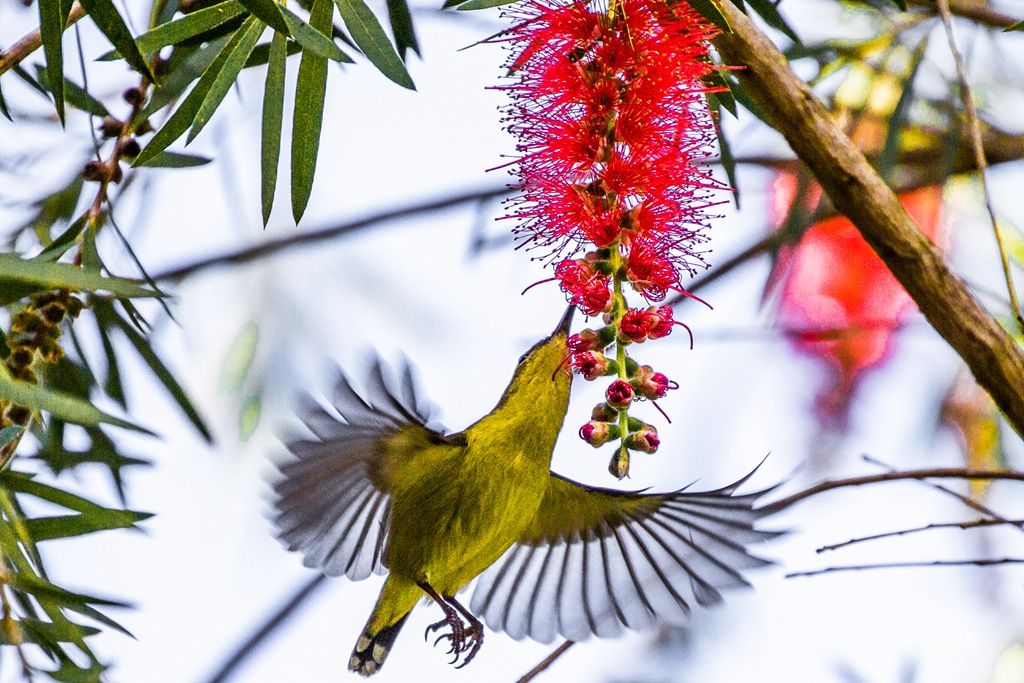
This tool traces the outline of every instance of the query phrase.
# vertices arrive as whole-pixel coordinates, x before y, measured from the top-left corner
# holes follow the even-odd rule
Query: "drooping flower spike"
[[[503,38],[512,47],[508,67],[512,83],[501,86],[513,99],[506,112],[507,129],[518,138],[517,188],[522,192],[510,208],[521,247],[546,250],[557,280],[569,300],[590,316],[602,316],[605,328],[585,331],[570,339],[570,366],[590,379],[614,374],[603,416],[614,415],[614,419],[594,419],[579,434],[597,447],[615,436],[621,441],[610,469],[620,478],[628,473],[628,450],[653,451],[659,445],[655,429],[626,415],[633,398],[653,400],[675,386],[663,375],[628,358],[626,346],[666,336],[675,324],[670,307],[630,308],[626,300],[626,285],[649,302],[660,302],[671,289],[685,294],[679,277],[705,267],[702,247],[714,190],[723,189],[702,164],[712,155],[715,127],[703,80],[716,69],[707,53],[707,41],[718,32],[683,0],[608,0],[594,3],[565,0],[525,0],[506,12],[515,25]]]

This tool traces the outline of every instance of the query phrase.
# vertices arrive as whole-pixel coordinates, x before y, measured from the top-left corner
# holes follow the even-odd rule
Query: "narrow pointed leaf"
[[[778,11],[776,5],[770,0],[746,0],[746,3],[757,12],[768,25],[780,31],[796,43],[802,42],[794,31]]]
[[[420,51],[410,11],[406,0],[386,0],[388,14],[398,53],[404,62],[407,58],[407,53],[410,49],[420,56]]]
[[[132,68],[152,82],[158,82],[150,70],[147,62],[119,13],[118,13],[111,0],[80,0],[81,4],[97,26]]]
[[[290,36],[291,34],[289,27],[281,11],[281,6],[273,0],[238,0],[255,16],[262,20],[265,24],[270,26],[277,32]]]
[[[261,158],[261,199],[263,223],[267,225],[272,210],[277,182],[277,177],[280,158],[280,148],[283,119],[284,93],[286,69],[287,46],[285,36],[276,32],[271,42],[262,113]]]
[[[0,87],[0,114],[1,114],[10,121],[14,121],[11,116],[7,105],[2,92],[2,87]]]
[[[297,224],[306,210],[311,193],[319,148],[327,78],[327,59],[310,51],[303,51],[297,79],[293,120],[291,162],[292,206],[294,220]],[[326,36],[331,30],[333,11],[331,0],[314,0],[309,24]]]
[[[403,87],[414,90],[415,86],[405,67],[376,17],[363,0],[336,0],[341,16],[355,43],[371,62],[388,78]]]
[[[270,50],[272,43],[264,43],[257,46],[250,55],[245,65],[246,69],[265,65],[269,63]],[[291,56],[300,53],[303,47],[296,41],[288,41],[286,49],[287,56]],[[342,63],[354,63],[352,59],[347,55],[343,55]]]
[[[80,536],[102,531],[119,529],[134,528],[136,523],[152,517],[150,513],[142,513],[126,510],[106,510],[100,515],[65,515],[33,518],[26,520],[26,526],[35,542]]]
[[[84,229],[87,223],[88,213],[83,213],[83,215],[75,221],[60,235],[43,250],[36,258],[43,260],[55,261],[61,257],[76,241],[78,237]]]
[[[105,423],[155,436],[152,431],[104,413],[90,403],[63,393],[51,391],[46,388],[0,377],[0,397],[36,411],[46,411],[68,422],[84,425],[93,425]]]
[[[238,75],[266,27],[260,19],[251,15],[239,30],[240,38],[226,58],[221,69],[212,83],[196,115],[187,141],[191,142],[206,125],[236,80]]]
[[[469,2],[462,3],[455,9],[462,11],[469,11],[485,9],[502,6],[515,2],[517,0],[469,0]]]
[[[12,440],[20,435],[24,431],[24,427],[13,425],[0,429],[0,448],[2,448],[12,441]]]
[[[157,155],[145,165],[150,168],[190,168],[199,167],[211,163],[211,158],[198,155],[164,151]]]
[[[43,45],[44,54],[46,61],[46,71],[52,84],[51,91],[59,120],[63,126],[65,119],[65,111],[63,87],[64,79],[63,69],[62,40],[64,25],[61,20],[62,15],[61,0],[39,0],[40,35]]]
[[[914,99],[914,83],[919,70],[928,41],[927,33],[912,53],[909,71],[902,85],[902,91],[893,113],[888,117],[886,137],[877,162],[877,169],[880,176],[887,182],[891,182],[900,160],[902,141],[902,133],[908,122],[910,109]]]
[[[214,438],[183,388],[153,350],[148,340],[137,331],[134,326],[122,318],[110,307],[109,311],[113,316],[113,322],[118,326],[169,393],[198,431],[208,443],[212,443]],[[97,313],[98,319],[101,314]]]
[[[159,153],[176,140],[191,126],[214,82],[224,66],[228,58],[246,32],[241,27],[231,37],[203,73],[192,90],[131,164],[135,167],[144,166]]]
[[[115,277],[105,277],[100,272],[88,270],[63,263],[56,263],[41,259],[22,260],[17,254],[0,254],[0,283],[6,282],[23,284],[32,287],[29,292],[45,289],[64,288],[94,292],[105,291],[120,297],[145,297],[160,296],[157,292],[143,287],[132,281]],[[0,295],[0,306],[11,302]]]
[[[704,19],[718,28],[725,33],[731,33],[731,27],[727,20],[713,0],[688,0],[690,6],[700,14]]]
[[[303,21],[296,15],[282,6],[281,10],[291,30],[292,37],[305,49],[331,60],[341,62],[345,57],[344,52],[326,35],[314,29]]]
[[[1004,32],[1013,31],[1024,31],[1024,20],[1022,20],[1014,23],[1004,29]]]
[[[223,36],[195,52],[183,61],[166,76],[160,88],[156,90],[149,102],[135,120],[136,124],[148,118],[164,107],[178,99],[191,83],[202,76],[216,60],[223,48],[230,41],[230,36]],[[171,56],[178,52],[177,48]]]
[[[66,103],[82,111],[101,117],[109,115],[109,111],[103,104],[74,82],[64,78],[62,85],[63,97]],[[40,84],[52,93],[54,92],[49,75],[41,66],[37,65],[37,76]]]
[[[212,29],[245,13],[245,7],[236,0],[230,0],[193,12],[180,19],[161,25],[137,37],[137,43],[141,51],[145,53],[154,52],[166,46],[182,42]]]

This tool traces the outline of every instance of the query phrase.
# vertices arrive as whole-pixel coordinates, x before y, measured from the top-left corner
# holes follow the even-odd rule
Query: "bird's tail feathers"
[[[373,675],[381,668],[398,634],[409,616],[409,611],[397,621],[381,629],[375,634],[370,634],[369,623],[357,642],[349,661],[349,670],[366,677]]]

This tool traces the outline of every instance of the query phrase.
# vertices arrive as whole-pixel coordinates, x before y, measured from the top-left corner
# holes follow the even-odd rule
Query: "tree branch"
[[[920,480],[932,478],[973,479],[991,480],[1000,479],[1024,482],[1024,472],[1011,470],[982,470],[967,468],[930,468],[928,469],[890,472],[838,480],[830,480],[822,482],[790,496],[765,505],[762,509],[771,513],[777,512],[794,504],[819,493],[838,488],[876,483],[909,480]]]
[[[26,35],[7,50],[0,52],[0,76],[17,65],[42,45],[40,30],[38,28],[32,32]],[[84,8],[76,1],[72,6],[68,18],[66,28],[71,26],[83,17],[86,13]]]
[[[829,112],[805,83],[795,76],[781,52],[733,3],[721,0],[717,3],[732,27],[732,33],[723,33],[714,42],[725,63],[743,68],[735,72],[747,94],[764,112],[769,122],[784,135],[794,152],[806,163],[836,207],[849,218],[917,304],[926,319],[965,361],[980,385],[987,390],[1019,435],[1024,436],[1024,358],[1009,335],[969,292],[963,282],[950,271],[940,251],[917,228],[895,196],[848,137],[837,126]]]

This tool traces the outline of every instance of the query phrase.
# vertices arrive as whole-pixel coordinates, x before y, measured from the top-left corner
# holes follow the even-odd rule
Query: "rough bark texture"
[[[727,65],[744,67],[735,72],[749,97],[762,108],[770,122],[784,135],[794,152],[807,164],[837,209],[848,216],[917,304],[926,319],[965,361],[980,385],[988,391],[1016,431],[1024,437],[1024,357],[1010,336],[970,293],[962,281],[950,271],[941,252],[914,225],[896,197],[867,162],[863,154],[838,127],[824,105],[791,70],[783,54],[731,2],[720,0],[719,6],[733,30],[716,38],[715,45]]]

